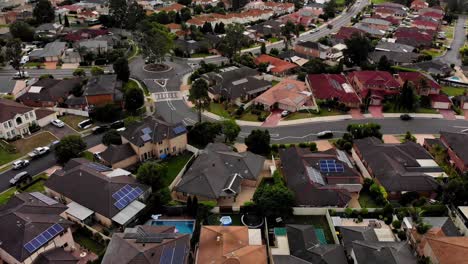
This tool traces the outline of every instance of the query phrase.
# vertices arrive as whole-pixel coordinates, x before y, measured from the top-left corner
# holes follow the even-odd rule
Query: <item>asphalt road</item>
[[[55,156],[53,150],[51,152],[39,158],[30,161],[30,165],[25,168],[18,170],[14,170],[10,169],[0,174],[0,193],[4,191],[10,187],[9,180],[15,176],[18,172],[26,171],[33,176],[38,174],[56,165],[56,161]],[[88,148],[95,146],[101,143],[102,135],[91,135],[83,138],[86,143]]]
[[[454,38],[451,44],[451,49],[447,51],[444,55],[435,59],[448,64],[454,64],[457,66],[461,66],[462,64],[460,55],[459,50],[464,45],[466,38],[466,29],[463,27],[466,25],[467,15],[459,15],[456,23],[454,29]]]

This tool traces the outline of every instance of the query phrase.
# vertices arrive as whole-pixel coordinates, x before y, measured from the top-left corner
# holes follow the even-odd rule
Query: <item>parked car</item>
[[[24,171],[15,175],[9,182],[11,186],[17,185],[23,182],[23,181],[27,181],[32,179],[32,178],[28,172]]]
[[[281,112],[281,116],[284,117],[288,116],[290,113],[289,111],[285,110]]]
[[[12,168],[15,170],[17,170],[25,167],[29,165],[29,161],[27,160],[18,160],[12,163]]]
[[[333,25],[332,24],[328,24],[327,27],[328,29],[332,29],[333,27]]]
[[[104,70],[104,74],[113,74],[116,72],[112,69],[110,70]]]
[[[16,79],[29,78],[29,76],[28,72],[24,72],[20,73],[19,71],[17,72],[13,75],[13,79]]]
[[[64,122],[58,119],[54,119],[56,120],[51,121],[52,124],[57,127],[61,128],[65,126]]]
[[[28,156],[32,159],[34,159],[42,156],[46,154],[50,151],[50,148],[48,147],[37,147],[39,148],[35,148],[32,152],[28,153]]]
[[[86,129],[92,126],[93,122],[91,119],[86,119],[88,120],[81,121],[78,125],[79,128],[82,129]]]
[[[317,133],[317,137],[320,138],[332,138],[333,136],[333,132],[331,131],[324,131]]]
[[[401,116],[400,114],[400,119],[403,121],[408,121],[412,119],[412,117],[408,114],[402,114]]]
[[[93,134],[99,134],[104,132],[108,130],[110,128],[107,126],[97,126],[92,129]]]
[[[119,120],[117,121],[116,121],[110,124],[110,128],[115,129],[123,128],[124,126],[124,121],[120,120]]]
[[[58,140],[56,140],[52,142],[48,145],[49,149],[52,149],[50,150],[54,149],[57,144],[61,142]]]

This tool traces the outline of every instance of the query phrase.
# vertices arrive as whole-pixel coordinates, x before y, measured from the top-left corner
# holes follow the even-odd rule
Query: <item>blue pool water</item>
[[[453,76],[449,78],[451,80],[458,81],[461,79],[459,77]]]
[[[152,221],[151,225],[156,226],[175,226],[179,233],[186,234],[191,234],[193,233],[195,221],[193,220],[152,220]]]

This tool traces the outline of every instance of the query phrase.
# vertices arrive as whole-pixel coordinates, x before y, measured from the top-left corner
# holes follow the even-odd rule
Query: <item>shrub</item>
[[[280,144],[279,147],[281,149],[285,149],[286,147],[286,145],[284,144]]]
[[[34,133],[40,130],[41,128],[38,124],[34,123],[32,123],[29,127],[29,131],[32,133]]]
[[[308,144],[307,146],[307,143],[305,143],[301,142],[303,143],[299,143],[299,147],[302,148],[307,148]]]
[[[407,236],[405,231],[401,230],[399,230],[397,235],[399,239],[403,241],[406,240],[407,240]]]
[[[442,216],[446,216],[448,212],[447,207],[444,205],[427,205],[429,206],[425,206],[421,207],[422,211],[422,216],[431,217]]]
[[[352,215],[353,211],[351,208],[346,208],[344,212],[346,217],[350,217]]]
[[[394,220],[392,223],[393,228],[398,229],[402,228],[401,227],[401,222],[398,220]]]
[[[318,150],[317,146],[315,142],[311,142],[309,145],[309,147],[310,151],[315,152]]]

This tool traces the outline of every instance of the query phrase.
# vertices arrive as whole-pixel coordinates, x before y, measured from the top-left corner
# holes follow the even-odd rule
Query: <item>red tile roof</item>
[[[437,20],[441,20],[444,16],[444,15],[437,12],[431,11],[429,12],[425,12],[420,15],[424,17],[429,17],[433,18]]]
[[[182,5],[178,3],[174,3],[168,6],[155,9],[159,12],[164,11],[168,12],[173,11],[178,12],[182,10],[182,9],[186,7],[187,6]]]
[[[274,67],[269,70],[273,73],[283,73],[287,71],[295,68],[299,66],[298,65],[270,56],[271,55],[262,54],[255,59],[255,64],[258,65],[262,63],[268,63]]]
[[[393,90],[402,86],[400,84],[389,72],[381,71],[357,71],[355,72],[351,72],[348,76],[349,79],[353,79],[356,78],[362,84],[364,89],[382,88],[386,90]]]
[[[347,103],[360,103],[361,100],[347,80],[346,76],[339,74],[312,74],[308,76],[308,82],[310,86],[315,97],[323,100],[337,98],[340,102]]]
[[[441,89],[440,85],[431,78],[429,78],[423,74],[419,72],[400,72],[398,75],[403,82],[407,81],[412,82],[415,86],[419,86],[421,84],[421,80],[426,80],[427,84],[433,89],[439,90]]]
[[[443,94],[433,94],[435,95],[430,95],[431,101],[436,102],[451,103],[451,102],[447,95]]]
[[[343,39],[341,40],[349,39],[351,38],[353,34],[365,34],[365,32],[359,29],[352,27],[341,27],[340,29],[335,36],[336,39]]]
[[[420,19],[415,19],[414,21],[413,19],[412,25],[418,27],[416,26],[430,27],[437,28],[439,26],[438,22],[426,20]]]

